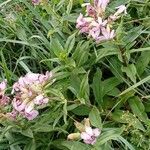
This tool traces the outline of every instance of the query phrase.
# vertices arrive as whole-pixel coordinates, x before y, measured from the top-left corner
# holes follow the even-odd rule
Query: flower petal
[[[82,132],[81,135],[81,139],[86,140],[87,140],[91,139],[91,136],[85,132]]]
[[[101,133],[99,129],[98,128],[94,128],[96,129],[93,129],[93,133],[95,137],[98,137],[100,134]]]
[[[93,136],[93,131],[91,127],[85,127],[85,130],[88,135]]]

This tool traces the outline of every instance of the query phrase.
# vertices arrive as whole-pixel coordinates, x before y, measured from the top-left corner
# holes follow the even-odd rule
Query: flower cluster
[[[115,36],[115,30],[111,29],[112,25],[111,24],[119,18],[120,18],[120,14],[121,14],[124,12],[126,15],[126,7],[123,5],[116,7],[117,11],[114,14],[110,15],[107,19],[105,16],[105,11],[107,6],[109,2],[109,0],[94,0],[94,4],[86,3],[82,5],[85,6],[86,6],[86,14],[84,17],[81,13],[77,19],[77,20],[76,29],[77,27],[80,31],[80,33],[83,33],[88,34],[88,37],[92,37],[98,43],[102,41],[113,39]]]
[[[0,83],[0,107],[3,106],[7,105],[8,104],[10,100],[8,96],[5,95],[6,85],[7,87],[7,83],[8,82],[4,81]]]
[[[20,77],[18,81],[13,85],[13,93],[15,93],[15,95],[12,102],[13,107],[12,116],[19,114],[28,119],[28,120],[32,120],[37,117],[37,116],[39,113],[37,109],[35,109],[39,106],[42,106],[47,104],[49,100],[49,99],[45,93],[44,92],[44,88],[45,86],[52,77],[52,72],[46,72],[45,76],[44,74],[29,73],[24,76],[25,77]]]
[[[76,122],[75,123],[76,128],[81,132],[79,133],[80,132],[76,133],[72,133],[68,135],[68,139],[71,140],[76,140],[80,138],[84,141],[84,143],[93,145],[93,143],[94,145],[96,141],[100,134],[100,130],[98,128],[92,129],[90,123],[89,119],[87,118],[88,119],[84,119],[84,126],[82,123]]]

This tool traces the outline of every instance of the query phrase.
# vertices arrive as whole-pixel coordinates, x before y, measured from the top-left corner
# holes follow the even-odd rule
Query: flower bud
[[[86,127],[90,127],[90,122],[89,118],[85,118],[84,121],[85,128]]]
[[[78,140],[80,137],[80,133],[72,133],[68,135],[67,139],[70,140]]]
[[[85,129],[84,125],[78,122],[76,122],[74,123],[77,129],[81,132],[85,131]]]

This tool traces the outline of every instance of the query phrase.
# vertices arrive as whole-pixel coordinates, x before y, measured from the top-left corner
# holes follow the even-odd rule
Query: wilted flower
[[[29,120],[32,120],[37,117],[38,113],[39,114],[37,110],[36,109],[37,106],[42,106],[48,103],[49,99],[45,93],[44,92],[44,88],[45,86],[52,77],[52,72],[46,72],[45,76],[44,74],[28,73],[23,77],[20,77],[18,81],[13,85],[13,92],[15,92],[15,96],[12,102],[13,108],[16,111],[23,116]]]

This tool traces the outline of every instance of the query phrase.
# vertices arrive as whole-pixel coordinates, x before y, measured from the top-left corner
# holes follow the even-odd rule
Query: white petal
[[[91,127],[85,127],[85,130],[88,135],[93,136],[93,132]]]
[[[81,135],[81,139],[86,140],[92,139],[91,138],[91,136],[86,133],[87,132],[82,132]]]

